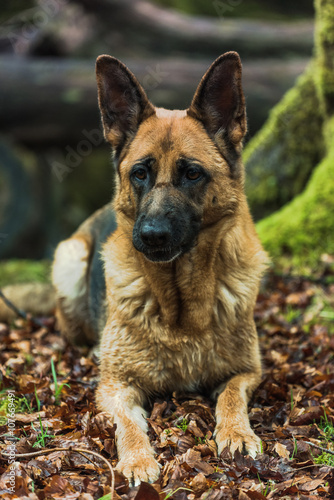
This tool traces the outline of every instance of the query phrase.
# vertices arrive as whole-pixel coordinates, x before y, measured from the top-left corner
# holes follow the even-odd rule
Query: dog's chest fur
[[[241,270],[233,273],[226,271],[216,278],[218,267],[224,268],[224,258],[217,245],[211,247],[209,260],[200,263],[196,261],[201,254],[197,245],[196,251],[188,254],[174,264],[154,266],[155,272],[148,271],[145,259],[131,253],[124,255],[119,239],[125,238],[120,230],[112,236],[105,247],[104,254],[109,310],[109,318],[101,346],[104,360],[102,370],[127,384],[133,384],[145,389],[145,393],[159,393],[200,388],[212,389],[236,372],[244,370],[254,361],[250,346],[253,340],[249,330],[258,283],[258,267],[254,271],[254,279],[247,268],[246,274]],[[252,260],[256,262],[256,251]],[[118,241],[117,246],[112,243]]]

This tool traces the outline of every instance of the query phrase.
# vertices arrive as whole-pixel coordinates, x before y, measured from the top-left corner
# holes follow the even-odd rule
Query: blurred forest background
[[[50,259],[58,240],[68,236],[88,215],[112,198],[113,174],[108,146],[103,141],[98,110],[94,67],[97,55],[107,53],[121,59],[136,74],[154,104],[169,108],[187,108],[198,82],[211,62],[227,50],[238,50],[243,63],[243,79],[248,111],[249,129],[245,157],[248,173],[247,192],[255,220],[266,218],[259,226],[265,240],[271,226],[282,226],[281,218],[270,222],[270,216],[305,190],[316,166],[325,155],[326,143],[322,130],[330,112],[313,79],[317,71],[313,62],[327,59],[319,48],[314,50],[314,26],[315,14],[313,0],[224,0],[13,0],[0,5],[0,259]],[[293,253],[293,249],[285,239],[271,249],[273,253]],[[312,265],[327,249],[328,238],[320,233],[321,251],[309,260]],[[328,0],[316,0],[318,19],[330,4]],[[18,280],[31,279],[16,262],[13,268]],[[310,248],[300,240],[297,255],[310,254]],[[297,84],[267,118],[270,112],[300,76]],[[333,12],[326,11],[332,22],[331,42],[333,48],[334,31]],[[327,224],[325,231],[333,230],[332,218]],[[38,264],[33,274],[44,273]],[[330,204],[325,210],[333,210]]]

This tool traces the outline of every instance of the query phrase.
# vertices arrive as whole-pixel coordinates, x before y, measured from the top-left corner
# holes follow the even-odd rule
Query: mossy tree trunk
[[[254,194],[250,195],[250,202],[254,204],[258,215],[268,207],[275,208],[290,198],[294,198],[276,212],[259,222],[258,229],[262,241],[274,258],[287,253],[307,265],[314,265],[322,253],[334,253],[334,5],[332,0],[315,0],[316,12],[315,52],[312,63],[296,84],[295,88],[288,93],[273,111],[270,118],[259,133],[250,143],[245,151],[246,167],[257,174],[249,177],[255,186]],[[300,192],[304,183],[305,188]]]
[[[288,91],[279,104],[273,108],[267,121],[245,148],[244,157],[247,170],[247,193],[254,217],[260,219],[279,209],[302,191],[305,187],[313,170],[324,154],[323,136],[319,132],[323,124],[323,115],[320,109],[319,99],[314,80],[314,63],[312,62],[304,73],[298,79],[295,87]]]

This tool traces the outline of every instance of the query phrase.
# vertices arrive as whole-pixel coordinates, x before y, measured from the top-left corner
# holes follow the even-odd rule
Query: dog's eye
[[[202,175],[200,171],[194,168],[191,168],[187,170],[186,174],[186,178],[192,181],[197,180],[202,176],[200,175]]]
[[[133,174],[135,178],[139,180],[145,180],[147,177],[147,171],[145,169],[141,168],[137,169]]]

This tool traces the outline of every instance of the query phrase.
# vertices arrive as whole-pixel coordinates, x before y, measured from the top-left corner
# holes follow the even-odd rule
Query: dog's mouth
[[[149,249],[141,250],[144,255],[145,255],[146,259],[152,262],[159,263],[169,263],[173,261],[179,257],[183,252],[180,248],[166,248],[162,249],[160,248],[158,249]]]

